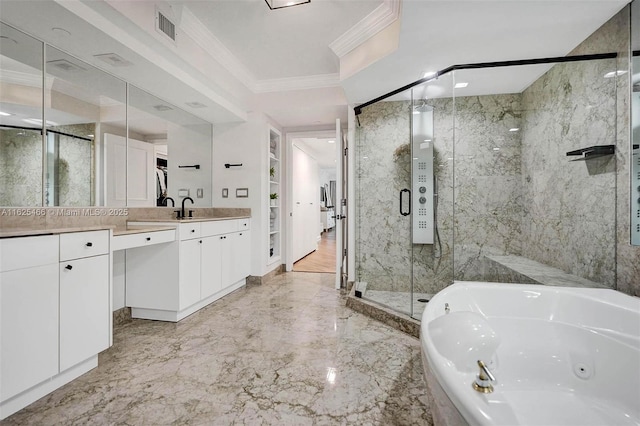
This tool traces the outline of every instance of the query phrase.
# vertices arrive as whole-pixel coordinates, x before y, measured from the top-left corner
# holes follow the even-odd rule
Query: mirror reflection
[[[193,199],[196,206],[212,206],[211,188],[212,125],[138,88],[130,86],[129,95],[129,134],[127,154],[128,164],[127,183],[127,206],[160,206],[177,204],[187,196]],[[117,144],[124,142],[112,136],[106,135]]]
[[[43,164],[42,111],[42,66],[43,44],[39,41],[0,22],[0,206],[43,206],[42,177]]]
[[[24,206],[111,206],[150,207],[178,203],[182,198],[191,197],[197,207],[212,206],[212,125],[193,115],[80,60],[4,24],[0,24],[0,205],[17,207]],[[43,56],[46,60],[43,71]]]
[[[109,129],[124,129],[126,124],[126,86],[125,82],[83,62],[54,48],[46,46],[46,83],[45,92],[46,142],[46,155],[44,189],[45,206],[82,206],[105,205],[104,188],[100,177],[106,174],[106,169],[101,164],[104,135]]]

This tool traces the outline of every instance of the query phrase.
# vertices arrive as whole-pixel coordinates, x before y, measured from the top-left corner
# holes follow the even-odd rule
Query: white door
[[[154,145],[146,142],[130,139],[115,135],[105,133],[104,137],[106,149],[105,185],[106,205],[111,206],[152,207],[156,205],[156,182]]]

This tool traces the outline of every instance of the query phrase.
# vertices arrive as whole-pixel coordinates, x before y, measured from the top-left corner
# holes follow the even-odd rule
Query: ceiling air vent
[[[166,16],[159,10],[156,10],[156,29],[160,32],[168,37],[175,42],[176,40],[176,27],[174,23]]]

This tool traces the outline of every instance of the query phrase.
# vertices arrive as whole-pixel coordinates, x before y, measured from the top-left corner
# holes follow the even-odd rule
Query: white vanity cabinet
[[[132,317],[177,322],[223,296],[244,285],[250,272],[250,224],[249,219],[229,219],[225,220],[197,221],[177,224],[177,242],[155,246],[128,249],[126,253],[126,305],[132,308]],[[131,225],[149,225],[149,223],[139,222]]]
[[[109,230],[79,232],[0,239],[0,420],[6,417],[97,366],[99,352],[110,346],[112,329]]]
[[[58,235],[4,239],[0,240],[0,384],[0,401],[3,402],[23,391],[42,382],[58,373],[58,298],[59,290],[58,267]]]
[[[109,347],[111,331],[109,318],[111,318],[109,276],[110,271],[109,254],[109,231],[94,231],[60,235],[61,261],[59,265],[60,287],[60,370],[63,371],[96,354]]]

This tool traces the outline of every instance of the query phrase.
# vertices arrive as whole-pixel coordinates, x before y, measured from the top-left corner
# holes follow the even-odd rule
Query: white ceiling
[[[317,161],[320,169],[335,169],[337,161],[336,154],[336,147],[335,138],[322,138],[307,137],[303,138],[294,138],[292,142]],[[333,140],[333,143],[328,142]]]
[[[628,0],[513,0],[509,1],[405,0],[401,3],[399,43],[395,51],[341,82],[338,78],[340,60],[328,46],[370,13],[398,0],[312,0],[310,4],[270,12],[263,0],[102,0],[80,1],[56,0],[0,0],[1,19],[203,118],[214,123],[244,120],[249,111],[262,110],[283,127],[331,127],[337,117],[346,122],[347,105],[361,103],[421,78],[425,71],[442,69],[455,64],[565,55],[624,6]],[[466,90],[468,94],[520,92],[545,70],[532,68],[499,76],[482,75]],[[173,45],[153,29],[155,7],[173,11],[178,23],[179,44]],[[125,68],[109,67],[92,55],[115,52],[135,65]],[[192,101],[204,103],[208,108],[191,111],[184,103]],[[65,28],[70,36],[51,31],[53,27]],[[467,72],[467,78],[473,80],[474,76]]]
[[[206,1],[179,0],[170,2],[188,8],[258,80],[275,79],[335,73],[339,72],[339,59],[329,47],[331,43],[356,24],[381,4],[383,0],[313,0],[308,4],[271,11],[263,0],[228,0]]]

